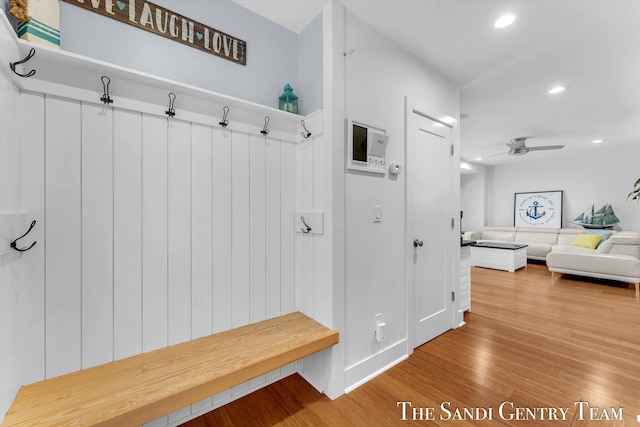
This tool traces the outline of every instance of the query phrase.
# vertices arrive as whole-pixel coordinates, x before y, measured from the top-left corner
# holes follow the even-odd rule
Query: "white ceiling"
[[[438,70],[461,88],[461,155],[464,160],[473,161],[478,157],[498,155],[480,162],[490,164],[540,159],[552,156],[569,158],[579,150],[597,150],[611,144],[640,144],[640,0],[342,0],[348,10]],[[322,10],[323,0],[232,0],[296,32],[300,32]],[[532,152],[523,156],[508,156],[506,144],[511,138],[528,136],[527,146],[565,144],[562,150]],[[504,12],[516,13],[517,21],[501,31],[493,27],[493,21]],[[546,92],[559,82],[569,86],[565,92],[555,95]],[[593,144],[594,139],[605,139],[605,143]]]

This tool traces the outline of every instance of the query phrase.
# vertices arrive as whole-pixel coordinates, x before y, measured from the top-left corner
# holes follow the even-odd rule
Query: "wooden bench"
[[[21,387],[1,426],[135,426],[150,421],[329,347],[338,343],[338,332],[329,329],[301,313],[297,312],[213,335],[46,380]]]

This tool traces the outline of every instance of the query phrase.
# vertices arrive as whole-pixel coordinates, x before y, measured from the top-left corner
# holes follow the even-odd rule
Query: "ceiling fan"
[[[526,137],[519,137],[511,139],[511,142],[506,144],[510,149],[508,153],[510,155],[522,155],[526,154],[531,151],[550,150],[560,149],[564,147],[564,145],[552,145],[532,147],[527,147],[525,143]]]

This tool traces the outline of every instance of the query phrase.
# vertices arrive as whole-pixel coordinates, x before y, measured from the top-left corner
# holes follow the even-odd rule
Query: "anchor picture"
[[[546,191],[544,192],[531,192],[515,193],[514,204],[514,225],[518,227],[562,228],[562,191]]]
[[[543,207],[538,201],[534,201],[533,203],[526,212],[526,215],[530,218],[537,220],[541,218],[545,215],[546,215],[546,212],[544,211],[539,212],[539,208],[543,208]]]

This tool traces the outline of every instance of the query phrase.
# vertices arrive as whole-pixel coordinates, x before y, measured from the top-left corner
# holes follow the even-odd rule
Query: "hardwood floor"
[[[629,287],[605,285],[600,282],[562,277],[552,284],[550,274],[544,265],[529,264],[527,268],[511,273],[480,268],[472,268],[472,311],[466,314],[464,326],[446,333],[416,349],[408,359],[348,394],[333,401],[319,393],[298,376],[294,375],[187,423],[184,427],[221,426],[495,426],[564,426],[597,427],[639,426],[640,404],[640,304]]]

